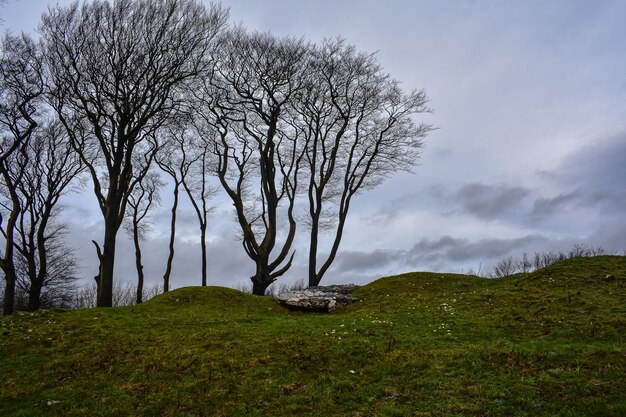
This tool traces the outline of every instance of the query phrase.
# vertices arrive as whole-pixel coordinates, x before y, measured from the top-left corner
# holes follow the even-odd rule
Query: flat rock
[[[356,284],[346,284],[342,285],[338,285],[320,286],[309,287],[307,290],[319,291],[324,292],[330,293],[347,294],[351,294],[356,288]]]
[[[278,295],[277,300],[283,305],[291,309],[304,311],[327,312],[331,311],[337,307],[353,303],[358,299],[349,294],[356,288],[354,284],[348,285],[336,285],[311,287],[303,290],[286,292]]]

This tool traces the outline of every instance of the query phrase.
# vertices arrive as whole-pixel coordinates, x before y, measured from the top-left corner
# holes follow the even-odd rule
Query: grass
[[[413,273],[383,278],[356,290],[359,302],[330,314],[290,313],[270,298],[254,296],[220,287],[184,288],[159,296],[141,306],[68,311],[56,310],[18,314],[0,319],[0,416],[454,416],[626,416],[626,257],[600,257],[570,259],[533,273],[495,279],[449,274]],[[616,277],[613,281],[604,280],[608,273]]]

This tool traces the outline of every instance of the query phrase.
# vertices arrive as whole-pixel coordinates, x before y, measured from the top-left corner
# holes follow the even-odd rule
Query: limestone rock
[[[281,304],[286,306],[291,309],[297,310],[323,312],[331,311],[338,306],[350,304],[358,300],[350,294],[355,288],[355,284],[339,285],[311,287],[303,290],[287,292],[279,295],[277,299]]]
[[[308,290],[320,291],[330,293],[347,294],[351,294],[355,290],[356,286],[355,284],[346,284],[342,285],[337,285],[321,286],[309,287]]]

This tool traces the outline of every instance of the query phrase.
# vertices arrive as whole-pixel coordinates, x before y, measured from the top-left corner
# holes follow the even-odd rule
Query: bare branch
[[[309,206],[310,245],[309,256],[309,285],[314,286],[318,284],[334,260],[340,244],[352,197],[363,190],[370,189],[381,183],[385,178],[397,171],[410,171],[418,159],[421,140],[432,128],[427,125],[414,123],[412,115],[427,112],[425,92],[415,91],[406,95],[400,88],[398,82],[382,71],[375,56],[358,52],[341,39],[326,41],[314,49],[307,85],[300,96],[296,111],[299,117],[292,122],[294,127],[301,134],[305,149],[308,178],[307,194]],[[330,253],[317,270],[317,249],[320,230],[330,229],[330,218],[334,218],[335,231]]]
[[[155,147],[153,139],[159,130],[189,106],[185,98],[192,83],[212,67],[216,37],[226,22],[227,12],[217,6],[206,8],[198,0],[115,0],[114,2],[98,1],[74,3],[68,7],[57,6],[44,15],[39,30],[42,35],[50,81],[49,100],[66,128],[75,151],[79,153],[90,174],[105,224],[98,306],[111,306],[116,235],[123,221],[128,200],[137,181],[137,155],[153,154]]]
[[[296,229],[296,220],[293,213],[298,179],[299,162],[303,154],[295,139],[296,135],[289,122],[298,92],[303,89],[308,59],[308,47],[302,40],[275,37],[267,33],[249,33],[239,26],[230,31],[221,39],[222,49],[211,78],[205,81],[196,91],[199,132],[215,156],[215,171],[223,188],[232,200],[242,235],[242,243],[246,253],[256,264],[256,273],[252,278],[254,294],[263,294],[266,288],[292,265],[288,258]],[[282,210],[286,215],[286,237],[282,243],[277,243]]]

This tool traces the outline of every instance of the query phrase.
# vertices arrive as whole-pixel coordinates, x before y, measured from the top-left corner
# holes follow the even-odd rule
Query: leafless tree
[[[318,285],[336,257],[353,197],[363,190],[370,189],[379,184],[392,173],[399,171],[410,171],[416,164],[423,138],[432,128],[428,125],[415,123],[412,116],[429,111],[424,91],[403,92],[398,83],[382,70],[374,55],[357,52],[354,47],[345,44],[344,40],[329,40],[314,49],[307,86],[299,95],[299,102],[296,108],[299,117],[291,120],[305,143],[309,210],[310,241],[309,256],[309,286]],[[318,268],[318,246],[320,231],[325,228],[334,229],[331,250]]]
[[[574,244],[570,250],[567,254],[568,258],[583,257],[590,257],[606,255],[607,251],[603,247],[599,246],[595,247],[591,247],[584,244]]]
[[[558,253],[549,251],[544,252],[535,252],[533,259],[533,268],[536,270],[549,266],[567,258],[563,252]]]
[[[53,295],[58,299],[65,283],[70,290],[76,277],[76,268],[71,248],[63,242],[64,224],[54,220],[60,197],[72,188],[72,184],[80,185],[79,174],[84,170],[80,159],[72,149],[67,139],[63,126],[56,120],[48,120],[36,129],[17,157],[9,159],[10,163],[8,169],[13,180],[20,209],[16,225],[17,238],[15,244],[22,267],[22,274],[18,278],[18,283],[28,294],[28,310],[33,311],[41,307],[42,290],[46,290],[48,300]],[[8,201],[3,201],[3,208],[8,208],[7,203],[12,199],[8,197]]]
[[[184,189],[194,209],[198,220],[200,231],[201,259],[201,286],[207,286],[207,259],[206,234],[208,223],[208,214],[214,209],[209,203],[211,196],[215,194],[216,190],[209,183],[210,168],[211,164],[210,158],[211,156],[210,149],[207,144],[198,138],[194,139],[188,136],[186,132],[183,132],[175,138],[179,146],[178,151],[180,155],[179,164],[179,169],[180,179]]]
[[[182,123],[170,126],[165,131],[165,138],[163,148],[158,154],[156,161],[160,168],[171,177],[174,184],[173,194],[174,198],[171,213],[169,248],[169,253],[164,276],[164,291],[168,291],[170,277],[175,250],[176,217],[179,198],[179,192],[181,185],[191,202],[199,222],[201,251],[201,286],[207,286],[207,260],[206,233],[208,225],[208,215],[213,208],[209,203],[209,199],[216,191],[209,183],[211,153],[207,145],[197,134],[192,134],[193,120],[188,116]]]
[[[128,200],[129,218],[125,226],[126,231],[132,236],[135,250],[136,269],[137,271],[136,304],[142,303],[144,287],[144,277],[140,241],[144,236],[150,227],[147,217],[149,211],[152,207],[160,202],[159,193],[159,189],[164,185],[157,173],[147,171],[130,195]]]
[[[0,172],[3,189],[9,197],[10,204],[6,214],[0,213],[0,221],[5,241],[5,248],[0,261],[0,267],[4,273],[5,285],[3,304],[3,315],[12,314],[14,307],[16,277],[14,257],[14,233],[20,210],[20,200],[16,190],[16,185],[21,179],[21,174],[9,171],[10,160],[16,158],[16,154],[21,154],[20,158],[27,158],[25,150],[31,135],[37,126],[37,121],[41,96],[43,92],[43,85],[41,55],[33,41],[26,34],[18,36],[5,35],[2,41],[0,55]]]
[[[517,268],[519,271],[524,273],[531,272],[533,263],[532,259],[529,256],[527,252],[523,252],[522,256],[517,260]]]
[[[32,280],[35,272],[38,276],[42,270],[38,255],[32,263],[32,256],[23,256],[20,250],[16,259],[17,285],[23,294],[25,303],[22,308],[32,311],[41,308],[49,308],[53,307],[66,308],[71,307],[79,279],[78,267],[73,248],[66,242],[66,224],[56,220],[54,213],[48,223],[45,241],[45,274],[42,281]]]
[[[225,24],[228,13],[216,5],[208,9],[196,0],[118,0],[113,1],[95,0],[78,5],[77,1],[68,7],[57,6],[44,15],[39,29],[44,45],[50,80],[50,101],[67,130],[74,148],[79,153],[91,176],[95,192],[104,220],[103,250],[99,253],[98,306],[112,306],[113,277],[116,236],[124,217],[129,196],[137,183],[133,165],[133,154],[144,154],[156,149],[150,138],[186,104],[184,91],[192,80],[202,76],[211,64],[215,38]]]
[[[180,130],[176,128],[166,130],[169,140],[164,141],[163,145],[157,154],[155,161],[162,171],[170,177],[173,183],[173,203],[171,208],[170,227],[170,234],[168,246],[169,251],[166,265],[166,269],[163,276],[163,291],[168,293],[170,285],[170,278],[175,251],[176,222],[180,187],[182,184],[181,172],[180,167],[186,165],[185,154],[179,152],[180,144],[176,135]],[[179,129],[184,131],[184,126]]]
[[[570,250],[565,252],[561,251],[557,252],[549,251],[539,252],[535,252],[532,258],[525,252],[518,259],[512,256],[499,260],[494,266],[490,276],[493,278],[505,277],[517,273],[525,273],[532,272],[547,267],[563,260],[581,257],[590,257],[606,255],[608,251],[600,246],[588,246],[584,244],[574,244]]]
[[[291,249],[296,230],[294,210],[299,166],[303,154],[297,145],[297,132],[286,121],[293,116],[293,103],[299,90],[303,88],[307,65],[307,47],[303,41],[287,38],[277,38],[270,34],[250,33],[241,28],[234,28],[222,40],[223,48],[212,77],[205,79],[205,87],[196,89],[202,93],[198,107],[199,115],[208,127],[200,130],[203,138],[213,146],[212,150],[216,158],[215,171],[222,186],[232,201],[241,231],[244,250],[256,265],[256,272],[251,278],[254,294],[263,295],[267,287],[290,268],[294,254]],[[286,223],[285,230],[280,232],[284,239],[280,244],[278,240],[280,223]],[[281,217],[281,208],[285,214]]]
[[[517,272],[518,265],[515,259],[511,255],[509,257],[502,259],[495,264],[492,272],[490,277],[495,278],[505,277],[513,274]]]

